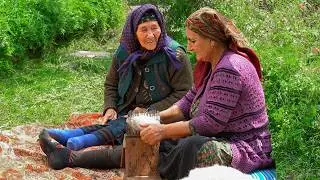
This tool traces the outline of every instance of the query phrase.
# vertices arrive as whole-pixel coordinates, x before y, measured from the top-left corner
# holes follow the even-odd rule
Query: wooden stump
[[[124,179],[160,179],[159,173],[157,168],[159,159],[159,144],[151,146],[141,141],[139,136],[125,136],[125,150],[125,159],[124,157],[125,163],[125,170]]]

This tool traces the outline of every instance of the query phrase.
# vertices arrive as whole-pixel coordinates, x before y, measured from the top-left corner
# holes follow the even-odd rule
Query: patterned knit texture
[[[271,136],[268,127],[268,119],[266,111],[264,93],[259,78],[253,65],[243,57],[231,51],[227,50],[223,54],[222,58],[215,68],[207,77],[204,84],[198,89],[193,88],[179,101],[176,104],[180,107],[186,118],[190,118],[190,108],[194,99],[200,98],[200,102],[198,115],[190,120],[198,134],[206,136],[214,136],[226,138],[231,144],[233,158],[231,165],[236,168],[246,173],[256,169],[265,167],[271,164],[272,160],[270,155],[271,151]]]

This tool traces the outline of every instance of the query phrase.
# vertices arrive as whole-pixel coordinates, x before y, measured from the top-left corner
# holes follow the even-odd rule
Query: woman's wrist
[[[189,121],[181,121],[177,122],[168,124],[161,124],[161,133],[162,139],[173,139],[185,137],[191,135],[189,127]]]
[[[168,139],[166,131],[166,124],[160,124],[159,129],[160,129],[161,139],[161,140]]]
[[[189,128],[191,135],[192,136],[197,134],[195,130],[195,128],[191,122],[192,121],[188,121]]]

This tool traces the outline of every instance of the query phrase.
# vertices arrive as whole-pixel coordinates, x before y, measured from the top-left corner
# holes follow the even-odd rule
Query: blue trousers
[[[121,116],[114,120],[108,120],[106,124],[102,125],[94,125],[82,127],[80,128],[86,133],[84,134],[88,134],[90,133],[95,135],[101,140],[105,142],[105,144],[120,145],[123,143],[123,139],[124,135],[126,132],[126,118],[125,118]]]

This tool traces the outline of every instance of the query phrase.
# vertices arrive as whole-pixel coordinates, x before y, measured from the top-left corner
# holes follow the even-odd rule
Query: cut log
[[[160,179],[159,173],[157,168],[159,159],[159,144],[151,146],[141,141],[141,140],[139,136],[127,136],[126,134],[125,139],[124,145],[125,157],[125,173],[124,175],[125,179]]]

